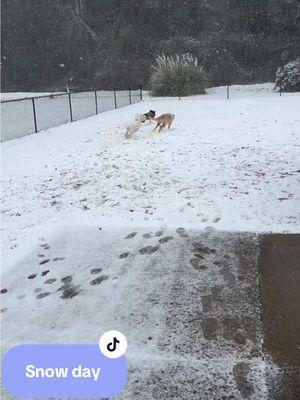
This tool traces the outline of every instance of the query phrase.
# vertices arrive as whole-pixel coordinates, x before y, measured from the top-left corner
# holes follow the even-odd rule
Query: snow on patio
[[[299,114],[300,94],[285,94],[281,97],[271,89],[270,84],[232,87],[230,101],[225,98],[225,88],[210,89],[208,95],[185,98],[146,98],[143,102],[19,139],[2,144],[2,215],[5,264],[7,268],[15,258],[22,255],[26,246],[48,225],[83,223],[113,224],[131,226],[182,226],[200,229],[212,226],[219,230],[299,232],[299,213],[296,205],[299,198],[299,135],[300,118]],[[152,135],[153,124],[145,125],[130,141],[124,138],[125,125],[139,112],[144,112],[154,108],[158,115],[165,112],[176,113],[172,130]]]

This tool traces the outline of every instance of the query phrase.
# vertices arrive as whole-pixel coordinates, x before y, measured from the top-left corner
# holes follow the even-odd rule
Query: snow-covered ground
[[[15,264],[14,271],[6,275],[2,282],[3,289],[7,291],[2,297],[2,346],[3,354],[11,347],[21,343],[97,343],[101,333],[111,329],[121,330],[128,340],[127,358],[129,366],[128,382],[124,391],[117,398],[121,400],[153,399],[176,399],[199,400],[199,392],[203,400],[220,400],[223,396],[237,400],[248,398],[255,400],[266,400],[266,364],[261,355],[262,336],[257,277],[257,238],[255,234],[241,234],[221,233],[208,230],[200,234],[192,230],[178,229],[136,229],[95,226],[63,226],[52,235],[46,232],[37,240],[31,241],[32,250]],[[4,390],[2,400],[14,400]]]
[[[3,351],[18,343],[95,343],[106,329],[120,329],[128,339],[129,382],[120,399],[155,398],[198,399],[199,392],[207,400],[231,396],[235,399],[247,398],[264,400],[272,397],[268,391],[269,377],[277,381],[277,368],[263,354],[260,297],[258,279],[258,263],[259,247],[257,232],[299,232],[300,117],[299,112],[300,94],[284,94],[281,98],[268,84],[231,87],[231,100],[226,100],[226,87],[210,89],[207,95],[180,99],[170,98],[158,99],[146,97],[143,102],[11,141],[2,144],[2,275]],[[130,141],[124,138],[125,127],[137,113],[155,109],[157,113],[171,112],[177,114],[172,130],[152,134],[153,125],[147,123]],[[2,398],[9,400],[9,395],[5,392]],[[230,231],[252,231],[235,234]]]
[[[256,85],[257,91],[252,86],[243,88],[241,97],[232,90],[232,99],[226,100],[223,96],[223,87],[208,95],[183,99],[167,98],[149,98],[140,103],[22,138],[2,144],[2,209],[4,264],[8,264],[32,236],[47,224],[86,223],[94,222],[132,226],[163,225],[193,227],[200,229],[210,226],[223,230],[290,232],[299,232],[299,145],[300,119],[299,112],[300,94],[286,94],[280,97],[267,86]],[[157,113],[172,112],[177,114],[172,130],[157,134],[150,133],[154,125],[144,125],[131,141],[124,138],[125,125],[139,112],[144,112],[154,108]]]

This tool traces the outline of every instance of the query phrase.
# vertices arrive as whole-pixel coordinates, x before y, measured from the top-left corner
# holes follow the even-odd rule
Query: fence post
[[[139,87],[140,91],[140,101],[144,100],[143,99],[142,89],[142,85],[140,83]]]
[[[280,96],[282,96],[282,88],[281,83],[280,81],[279,90]]]
[[[70,116],[71,123],[72,121],[73,123],[73,119],[72,106],[71,99],[71,95],[72,94],[68,93],[69,101]]]
[[[227,85],[227,99],[231,98],[230,97],[230,87],[231,86]]]
[[[114,93],[114,99],[115,109],[117,109],[117,105],[116,92],[115,88],[113,89]]]
[[[98,108],[97,95],[97,91],[96,90],[94,91],[95,95],[95,102],[96,112],[96,116],[98,113]]]
[[[132,103],[131,90],[130,86],[128,90],[129,90],[129,96],[130,106]]]
[[[33,114],[34,119],[35,133],[39,132],[38,131],[37,126],[36,113],[35,104],[35,100],[36,99],[32,98]]]

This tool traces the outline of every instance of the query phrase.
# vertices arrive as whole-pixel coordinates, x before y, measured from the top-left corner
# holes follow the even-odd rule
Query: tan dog
[[[175,115],[170,113],[165,113],[167,114],[163,114],[156,118],[152,118],[152,121],[156,121],[157,123],[157,124],[154,129],[153,132],[158,128],[160,133],[162,129],[166,127],[170,128],[175,118]]]

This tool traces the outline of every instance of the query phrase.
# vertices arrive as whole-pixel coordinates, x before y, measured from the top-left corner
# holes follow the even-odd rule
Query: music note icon
[[[108,351],[112,352],[116,350],[117,346],[116,347],[117,343],[121,343],[120,342],[115,336],[113,339],[113,342],[109,343],[107,346]]]
[[[101,337],[99,341],[99,346],[101,351],[104,356],[111,358],[116,358],[120,357],[125,354],[127,347],[127,342],[126,338],[122,333],[118,331],[112,330],[113,331],[108,331],[104,333]]]

